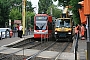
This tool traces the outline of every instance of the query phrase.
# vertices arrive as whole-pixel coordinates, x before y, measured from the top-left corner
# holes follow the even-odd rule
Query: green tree
[[[58,1],[58,6],[65,6],[63,7],[68,6],[69,6],[69,4],[70,0],[55,0],[53,1]]]
[[[12,8],[9,16],[12,22],[14,23],[14,20],[22,20],[22,15],[17,9],[13,8]],[[11,26],[13,30],[14,24],[11,25]]]
[[[26,10],[29,11],[33,12],[34,11],[34,7],[32,7],[32,3],[29,1],[27,1],[26,4]]]
[[[17,20],[22,20],[22,15],[17,9],[13,8],[10,13],[10,18],[12,21]]]
[[[81,23],[80,22],[80,18],[78,8],[78,2],[83,0],[55,0],[53,1],[58,1],[58,6],[65,6],[63,7],[67,6],[71,6],[73,8],[68,8],[72,11],[73,15],[72,17],[73,19],[75,24]]]
[[[55,5],[51,5],[47,11],[47,14],[51,15],[50,14],[52,13],[52,16],[56,17],[54,18],[59,18],[62,13],[62,11]],[[52,8],[52,12],[51,11]]]
[[[80,17],[78,7],[78,2],[81,0],[70,0],[70,6],[72,6],[72,8],[69,8],[72,10],[73,16],[73,20],[75,24],[77,24],[82,23],[80,21]]]
[[[46,12],[48,8],[49,7],[53,4],[52,0],[39,0],[38,4],[39,8],[38,9],[38,13],[46,13]]]
[[[27,11],[29,12],[26,12],[26,24],[28,25],[26,25],[29,30],[29,27],[33,28],[34,24],[34,19],[35,13],[31,12]]]
[[[5,27],[5,23],[7,22],[8,24],[9,16],[10,8],[9,10],[10,5],[9,5],[7,0],[0,0],[0,27]]]

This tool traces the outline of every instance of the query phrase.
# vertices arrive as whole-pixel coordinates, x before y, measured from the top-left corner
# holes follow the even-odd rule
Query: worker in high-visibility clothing
[[[79,29],[78,35],[79,40],[80,38],[81,26],[82,25],[78,24],[78,31]]]
[[[79,28],[77,24],[75,27],[75,39],[80,37],[78,37],[79,33],[79,29],[77,28]]]
[[[85,40],[85,28],[83,24],[81,24],[81,40]]]

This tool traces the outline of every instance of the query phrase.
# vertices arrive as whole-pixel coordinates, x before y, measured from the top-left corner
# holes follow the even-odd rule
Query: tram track
[[[39,52],[32,55],[28,58],[26,60],[34,59],[34,58],[42,52],[48,49],[52,46],[58,41],[56,39],[56,41],[45,48],[41,49]]]
[[[54,60],[58,60],[58,59],[62,53],[62,52],[66,51],[65,50],[68,46],[70,42],[69,42],[67,43],[66,43],[63,49],[58,53],[56,57],[54,57]]]
[[[33,59],[34,60],[35,57],[44,51],[47,51],[45,50],[49,51],[49,49],[53,47],[56,43],[58,41],[56,41],[47,47],[39,51],[38,53],[34,54],[25,60],[29,60]],[[59,54],[55,57],[52,59],[57,60],[58,59],[58,55],[59,57],[63,51],[64,52],[68,46],[70,42],[67,43],[61,45],[64,46],[62,45],[66,45],[62,48],[60,48]],[[51,50],[50,49],[50,51],[51,51]]]
[[[12,55],[13,55],[23,50],[24,47],[24,51],[25,49],[37,49],[37,50],[40,50],[40,51],[32,55],[29,58],[27,58],[27,60],[29,59],[35,59],[37,55],[39,55],[42,52],[47,50],[47,51],[56,51],[59,52],[59,50],[61,51],[62,48],[64,48],[62,47],[62,48],[60,48],[59,50],[53,50],[53,49],[57,49],[54,46],[55,46],[56,43],[56,46],[63,46],[65,43],[59,43],[59,42],[57,42],[57,40],[56,41],[48,41],[48,42],[44,42],[44,43],[38,42],[38,44],[33,44],[31,45],[30,43],[29,44],[24,44],[24,45],[22,45],[20,44],[20,46],[19,45],[16,47],[15,46],[12,46],[16,48],[18,47],[18,48],[22,48],[21,50],[19,50],[3,57],[0,59],[3,59]],[[43,47],[42,49],[41,47]],[[30,47],[29,44],[30,44]],[[60,45],[57,45],[60,44]],[[51,43],[53,43],[51,44]],[[54,47],[54,48],[53,48]],[[58,48],[59,48],[59,47]],[[3,51],[3,50],[2,50]],[[60,53],[61,53],[61,52]]]

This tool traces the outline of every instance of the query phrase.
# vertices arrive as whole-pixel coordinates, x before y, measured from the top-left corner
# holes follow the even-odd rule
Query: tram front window
[[[36,30],[46,30],[46,25],[48,24],[44,23],[36,23]]]
[[[37,16],[36,19],[36,21],[47,21],[47,17],[45,16]]]

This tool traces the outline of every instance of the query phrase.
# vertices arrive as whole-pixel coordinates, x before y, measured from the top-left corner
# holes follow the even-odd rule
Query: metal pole
[[[79,37],[78,34],[79,36],[79,32],[76,36],[76,40],[75,51],[75,60],[77,60],[77,56],[78,46],[78,41]]]
[[[42,42],[42,33],[41,35],[41,44]]]
[[[27,34],[27,5],[26,7],[26,36]]]
[[[88,16],[87,17],[87,60],[90,60],[90,15]]]
[[[25,35],[25,6],[26,0],[22,0],[22,18],[23,30],[23,35]]]
[[[51,17],[52,15],[52,6],[51,8]]]

